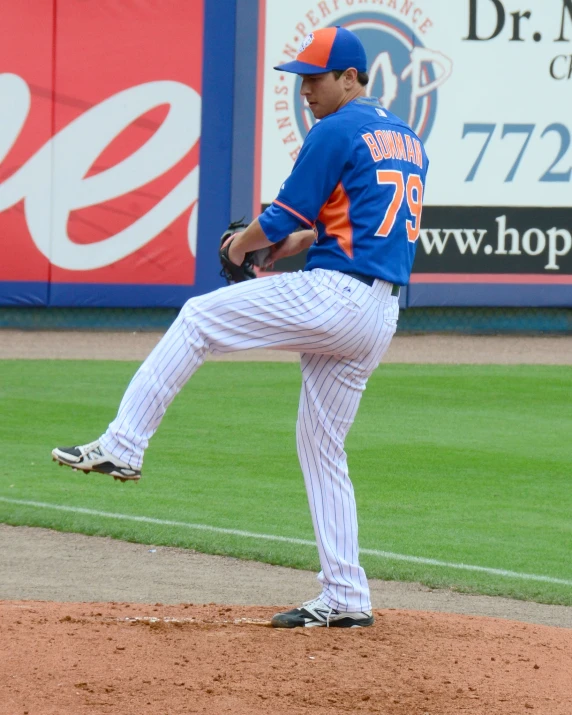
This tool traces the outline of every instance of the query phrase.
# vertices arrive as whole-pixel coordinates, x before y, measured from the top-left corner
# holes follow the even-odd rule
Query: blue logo
[[[383,13],[355,13],[338,19],[329,26],[340,25],[354,32],[363,43],[369,62],[368,72],[370,79],[367,89],[367,94],[378,98],[383,106],[409,124],[422,141],[426,141],[434,124],[437,108],[437,88],[447,80],[452,70],[452,61],[441,53],[426,48],[416,34],[407,26],[398,20]],[[294,89],[295,115],[298,129],[303,139],[316,121],[300,95],[301,78],[297,76]]]

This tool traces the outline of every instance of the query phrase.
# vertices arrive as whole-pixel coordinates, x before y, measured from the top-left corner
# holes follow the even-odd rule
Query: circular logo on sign
[[[424,141],[429,137],[434,121],[437,108],[437,89],[451,74],[452,62],[441,53],[425,48],[418,36],[408,27],[398,20],[382,13],[356,13],[340,18],[330,26],[340,25],[354,32],[364,45],[369,62],[368,72],[370,79],[367,89],[367,94],[378,98],[383,106],[409,124],[415,133]],[[295,86],[295,115],[300,134],[303,139],[316,121],[300,94],[301,78],[297,76]],[[436,73],[436,66],[440,68],[440,72]]]

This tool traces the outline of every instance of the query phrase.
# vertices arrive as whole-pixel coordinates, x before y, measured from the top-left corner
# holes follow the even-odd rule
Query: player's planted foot
[[[371,626],[374,622],[372,611],[358,612],[341,612],[325,604],[320,598],[303,603],[301,607],[285,612],[276,614],[272,619],[271,626],[278,628],[311,627],[323,626],[328,627],[351,628]]]
[[[138,481],[141,477],[141,471],[131,467],[126,463],[112,456],[99,442],[99,440],[85,445],[69,447],[57,447],[52,452],[52,459],[75,470],[80,470],[85,473],[95,472],[112,476],[117,480],[124,481]]]

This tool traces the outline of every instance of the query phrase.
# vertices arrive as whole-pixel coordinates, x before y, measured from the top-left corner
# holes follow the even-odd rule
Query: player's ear
[[[343,78],[346,89],[349,89],[353,87],[357,81],[358,71],[354,68],[348,68],[344,73]]]

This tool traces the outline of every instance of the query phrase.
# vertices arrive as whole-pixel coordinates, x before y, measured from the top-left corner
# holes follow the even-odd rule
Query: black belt
[[[373,277],[351,272],[343,272],[347,275],[354,278],[371,287],[376,279]],[[392,287],[391,295],[395,297],[399,297],[400,291],[400,286],[394,283]]]

